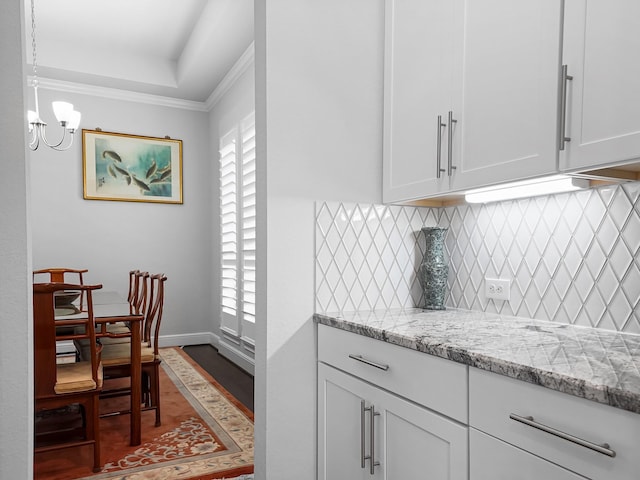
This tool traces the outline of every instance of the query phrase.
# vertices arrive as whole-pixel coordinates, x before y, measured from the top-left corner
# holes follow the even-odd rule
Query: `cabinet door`
[[[382,457],[379,462],[385,480],[409,479],[420,480],[466,480],[468,475],[467,427],[385,392],[379,391],[371,401],[379,415],[382,440]]]
[[[470,480],[583,480],[587,478],[576,474],[506,443],[471,428],[469,432],[470,448]]]
[[[453,10],[451,0],[386,0],[385,23],[385,64],[383,174],[383,199],[385,203],[426,197],[448,187],[448,177],[437,169],[437,154],[439,138],[446,143],[446,132],[438,124],[438,114],[445,119],[451,103],[452,67]],[[441,152],[442,157],[446,156],[446,151]]]
[[[353,480],[369,478],[369,460],[363,468],[361,461],[363,450],[369,444],[365,441],[369,436],[368,424],[361,425],[361,403],[372,390],[366,383],[357,380],[323,364],[318,364],[318,480],[355,479]],[[366,428],[364,432],[365,440],[362,437],[361,427]]]
[[[636,0],[618,0],[614,2],[603,0],[565,0],[565,15],[563,61],[572,80],[567,82],[567,124],[565,128],[566,135],[570,138],[560,156],[560,166],[564,171],[622,162],[640,157],[640,30],[637,25],[640,14],[640,2]]]
[[[560,72],[561,24],[561,2],[556,0],[456,0],[456,18],[464,18],[464,28],[456,38],[454,57],[458,60],[454,77],[457,93],[452,109],[455,120],[454,137],[452,191],[552,173],[557,170],[558,85]]]
[[[318,459],[319,479],[326,480],[366,478],[392,480],[407,478],[419,480],[467,480],[467,427],[416,405],[347,374],[321,363],[318,368],[319,387],[318,412]],[[370,457],[372,446],[371,427],[374,431],[373,442],[374,474],[370,474],[371,460],[367,458],[362,468],[362,456]],[[372,425],[370,411],[362,412],[362,400],[367,408],[373,407],[375,414]]]

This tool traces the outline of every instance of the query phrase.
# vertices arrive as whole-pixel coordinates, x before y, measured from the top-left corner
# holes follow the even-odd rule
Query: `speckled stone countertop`
[[[317,314],[313,317],[316,322],[507,376],[640,414],[640,335],[629,334],[552,322],[456,309],[433,311],[418,309],[360,312],[333,314]]]

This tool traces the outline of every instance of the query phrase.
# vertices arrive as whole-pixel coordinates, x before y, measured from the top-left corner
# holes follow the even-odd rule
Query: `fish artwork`
[[[114,151],[110,150],[104,150],[101,157],[106,158],[108,157],[118,162],[122,162],[122,160],[120,156]]]
[[[164,171],[160,177],[159,180],[162,181],[164,180],[171,175],[171,169]]]
[[[148,185],[135,177],[134,175],[131,175],[131,177],[135,185],[139,187],[142,190],[146,191],[150,191],[150,189]]]
[[[108,167],[107,168],[109,173],[114,179],[117,178],[116,172],[114,170],[112,166],[113,165],[108,165]]]
[[[153,175],[156,171],[157,169],[157,165],[155,159],[153,159],[152,162],[152,164],[146,173],[146,177],[147,179]]]
[[[125,169],[115,164],[113,164],[114,169],[123,175],[128,176],[129,174],[129,172]]]

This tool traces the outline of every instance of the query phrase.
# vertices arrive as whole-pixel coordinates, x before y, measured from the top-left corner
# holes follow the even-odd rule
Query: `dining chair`
[[[35,283],[39,276],[43,275],[48,277],[48,283],[65,283],[84,285],[84,280],[83,275],[88,272],[88,269],[60,268],[46,268],[33,271],[33,280]],[[85,293],[81,291],[79,306],[80,311],[84,311]]]
[[[155,426],[161,426],[161,419],[159,385],[159,367],[161,360],[159,353],[159,335],[164,305],[164,284],[167,278],[164,274],[149,275],[150,287],[144,321],[142,327],[141,337],[143,341],[141,351],[142,387],[143,410],[155,410]],[[129,343],[105,343],[103,338],[102,360],[104,371],[105,379],[110,380],[118,378],[129,377],[131,370],[131,349]],[[130,394],[130,387],[109,388],[105,387],[101,395],[103,399]],[[118,411],[103,414],[105,416],[128,413],[128,411]],[[81,350],[81,358],[87,353],[86,347]]]
[[[87,445],[93,445],[93,472],[101,471],[99,420],[99,396],[101,392],[103,380],[103,370],[100,361],[101,346],[96,342],[92,295],[93,291],[102,288],[102,285],[91,285],[60,283],[35,283],[33,287],[34,386],[34,414],[39,415],[73,405],[79,405],[83,426],[77,431],[60,433],[39,431],[37,421],[34,427],[34,454],[48,451]],[[78,319],[76,314],[68,319],[56,317],[54,293],[62,290],[80,290],[85,294],[87,303],[87,312]],[[58,364],[56,358],[56,344],[59,340],[87,339],[88,343],[85,360],[73,363]],[[66,335],[57,335],[57,327],[71,327]]]
[[[144,315],[148,306],[149,273],[138,270],[133,270],[129,272],[129,289],[127,299],[131,314],[140,314]],[[122,323],[116,323],[107,325],[106,329],[109,334],[121,334],[125,335],[130,332],[129,326]],[[105,337],[101,340],[104,345],[118,343],[128,343],[131,338],[127,336],[121,337]]]

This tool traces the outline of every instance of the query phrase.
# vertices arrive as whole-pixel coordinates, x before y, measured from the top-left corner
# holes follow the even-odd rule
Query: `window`
[[[220,139],[220,180],[221,262],[221,301],[222,309],[221,328],[224,338],[253,353],[255,325],[256,261],[256,167],[255,144],[255,115],[253,113]]]

